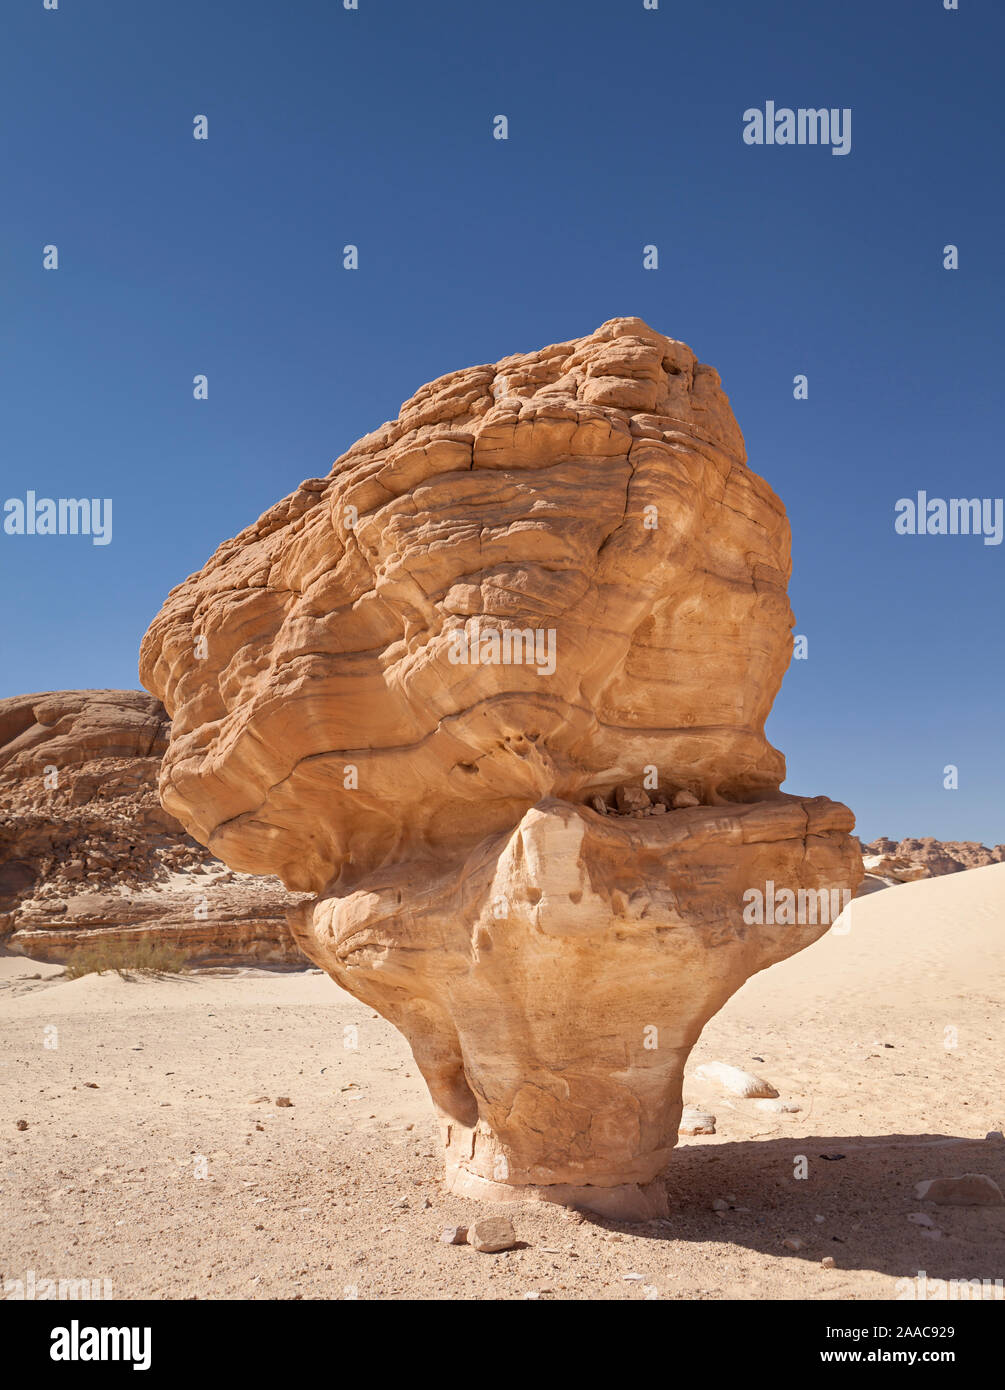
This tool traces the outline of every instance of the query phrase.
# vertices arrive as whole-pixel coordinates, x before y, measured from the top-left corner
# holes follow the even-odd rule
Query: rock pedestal
[[[615,1213],[663,1211],[662,1176],[677,1136],[684,1062],[703,1025],[750,974],[810,943],[831,919],[750,918],[749,894],[852,893],[862,876],[850,811],[826,800],[783,796],[784,759],[764,738],[764,723],[792,651],[788,528],[781,502],[745,462],[743,441],[715,371],[638,319],[612,319],[590,336],[453,373],[420,389],[393,421],[351,447],[324,479],[309,479],[173,590],[144,640],[140,674],[173,718],[159,786],[165,807],[232,868],[271,874],[315,898],[290,916],[299,946],[348,990],[390,1018],[408,1037],[442,1121],[449,1186],[479,1196],[537,1195]]]
[[[450,1190],[483,1198],[537,1195],[622,1216],[657,1216],[665,1209],[660,1177],[677,1140],[685,1062],[705,1023],[752,973],[810,943],[825,924],[745,923],[745,891],[770,879],[826,890],[843,887],[856,873],[850,811],[826,799],[790,799],[730,807],[694,808],[635,823],[548,798],[529,810],[514,831],[485,842],[473,855],[433,872],[411,863],[378,870],[347,891],[304,904],[290,921],[300,948],[348,990],[390,1019],[407,1036],[440,1117]]]

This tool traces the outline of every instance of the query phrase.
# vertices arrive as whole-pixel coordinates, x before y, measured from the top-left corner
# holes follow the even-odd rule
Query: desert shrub
[[[66,978],[73,979],[92,973],[103,973],[113,971],[124,977],[132,974],[155,975],[180,973],[187,963],[184,953],[169,943],[146,940],[136,942],[107,940],[77,946],[66,961]]]

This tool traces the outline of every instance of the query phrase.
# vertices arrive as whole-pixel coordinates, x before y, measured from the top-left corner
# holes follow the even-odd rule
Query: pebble
[[[787,1113],[794,1114],[801,1112],[801,1106],[795,1103],[783,1101],[779,1099],[761,1099],[755,1102],[757,1110],[775,1113]]]
[[[720,1198],[712,1200],[711,1207],[712,1211],[724,1211],[729,1210],[729,1202]]]
[[[501,1217],[486,1217],[478,1220],[469,1227],[467,1235],[468,1244],[481,1253],[496,1253],[511,1249],[516,1245],[517,1239],[513,1226],[508,1219]]]
[[[822,1268],[833,1269],[835,1266],[835,1261],[833,1257],[829,1256],[825,1256],[821,1261]]]
[[[930,1227],[935,1224],[927,1213],[919,1212],[907,1214],[907,1220],[920,1226]]]
[[[288,1108],[294,1106],[292,1101],[289,1097],[283,1096],[277,1097],[275,1104],[278,1107],[284,1107]]]
[[[792,1251],[799,1251],[805,1248],[805,1242],[798,1238],[791,1237],[783,1240],[783,1247]]]
[[[697,806],[701,804],[699,798],[687,790],[681,790],[676,793],[673,798],[672,804],[675,809],[680,809]]]
[[[439,1237],[440,1243],[447,1245],[462,1245],[467,1243],[468,1232],[468,1228],[461,1226],[455,1226],[444,1229]]]
[[[618,811],[624,814],[638,813],[651,805],[650,797],[644,789],[627,785],[619,785],[615,790],[615,800]]]

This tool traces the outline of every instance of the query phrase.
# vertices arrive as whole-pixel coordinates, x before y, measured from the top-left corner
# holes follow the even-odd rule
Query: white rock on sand
[[[716,1082],[729,1093],[745,1099],[751,1099],[759,1097],[772,1098],[779,1096],[777,1090],[769,1083],[757,1076],[740,1068],[720,1062],[711,1062],[695,1068],[694,1077],[699,1080]]]
[[[691,1107],[684,1107],[678,1130],[679,1135],[695,1136],[716,1134],[716,1117],[713,1113],[696,1109]]]

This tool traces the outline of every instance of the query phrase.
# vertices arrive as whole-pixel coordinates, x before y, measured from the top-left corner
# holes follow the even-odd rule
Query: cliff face
[[[62,961],[75,946],[110,934],[117,940],[158,939],[176,944],[192,959],[204,964],[261,960],[292,961],[303,959],[288,933],[284,910],[294,901],[277,880],[232,873],[187,834],[159,803],[156,788],[162,755],[167,745],[169,723],[161,702],[141,691],[55,691],[0,700],[0,946],[41,960]]]

